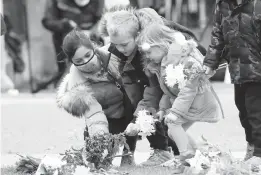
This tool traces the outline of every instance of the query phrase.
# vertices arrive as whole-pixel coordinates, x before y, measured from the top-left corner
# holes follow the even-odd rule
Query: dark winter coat
[[[131,60],[118,51],[114,45],[110,43],[110,45],[104,47],[103,49],[107,50],[111,53],[113,58],[117,58],[120,62],[119,69],[121,76],[122,85],[124,88],[131,102],[133,108],[135,109],[134,116],[137,116],[138,111],[145,109],[153,113],[154,113],[158,110],[160,98],[161,98],[163,93],[159,85],[156,75],[148,76],[145,74],[143,64],[142,57],[141,53],[137,50],[133,58]]]
[[[53,40],[56,50],[57,54],[59,54],[63,39],[66,34],[70,32],[74,28],[70,25],[69,20],[71,20],[77,23],[79,29],[85,30],[95,30],[91,28],[94,27],[100,19],[102,15],[102,13],[104,6],[104,0],[90,0],[89,4],[83,7],[80,7],[75,4],[74,0],[48,0],[46,2],[45,13],[43,18],[42,23],[45,28],[49,30],[53,33]]]
[[[89,30],[92,26],[98,22],[101,17],[103,8],[104,6],[104,0],[90,0],[89,4],[83,7],[81,7],[77,6],[73,0],[49,0],[46,5],[45,14],[43,19],[42,22],[45,28],[53,32],[64,33],[65,33],[69,32],[72,28],[69,23],[69,20],[73,20],[81,29],[85,30]]]
[[[261,82],[261,46],[260,42],[261,36],[261,16],[260,9],[256,8],[260,5],[261,1],[257,0],[256,5],[254,0],[243,0],[243,4],[237,5],[237,0],[218,0],[215,11],[214,24],[212,32],[212,36],[211,43],[204,61],[204,64],[214,69],[217,68],[222,59],[226,59],[229,63],[229,69],[231,76],[232,83],[236,84],[240,84],[250,82]]]

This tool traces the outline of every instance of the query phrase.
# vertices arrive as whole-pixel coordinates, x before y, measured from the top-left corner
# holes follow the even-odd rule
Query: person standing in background
[[[0,14],[1,22],[1,35],[0,33],[1,36],[5,34],[6,32],[6,27],[2,14]]]
[[[103,11],[104,5],[104,0],[49,0],[46,2],[45,13],[42,22],[43,26],[48,30],[52,32],[53,36],[53,42],[55,49],[56,56],[58,69],[58,74],[51,79],[47,82],[40,84],[35,88],[33,92],[35,93],[41,90],[41,89],[45,89],[48,85],[52,83],[56,86],[66,70],[67,66],[66,62],[60,61],[63,59],[62,51],[61,47],[64,36],[72,30],[72,29],[77,28],[83,30],[88,31],[91,39],[100,44],[103,40],[99,36],[97,32],[97,24],[101,17]]]
[[[11,36],[15,36],[13,35],[9,36],[11,32],[12,35],[12,33],[10,29],[10,25],[5,22],[6,16],[5,18],[5,20],[1,13],[0,15],[1,19],[1,25],[0,23],[1,29],[1,60],[1,77],[0,75],[1,83],[1,92],[6,92],[10,95],[18,95],[19,93],[20,92],[16,89],[15,88],[14,82],[12,80],[8,75],[6,69],[8,62],[13,61],[10,59],[12,59],[7,50],[5,50],[9,48],[7,47],[9,46],[5,47],[5,42],[9,40],[9,41],[13,41],[13,42],[10,43],[14,43],[15,40],[10,40],[8,38],[12,39],[12,37]],[[9,43],[11,42],[8,42],[7,45],[11,44]],[[20,48],[16,48],[14,49],[18,49]],[[16,53],[12,54],[15,55],[15,54]],[[3,36],[4,35],[6,36]]]
[[[235,97],[235,103],[239,111],[239,119],[245,131],[245,135],[247,143],[247,147],[245,159],[249,164],[261,165],[261,110],[260,106],[261,100],[261,46],[261,16],[260,9],[261,1],[253,0],[218,0],[216,5],[214,17],[214,24],[212,32],[211,44],[210,45],[204,61],[206,74],[213,75],[215,71],[218,67],[223,58],[229,62],[229,69],[231,80],[234,85]]]

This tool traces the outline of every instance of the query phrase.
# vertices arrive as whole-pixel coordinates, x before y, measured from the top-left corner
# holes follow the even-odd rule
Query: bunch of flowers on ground
[[[181,162],[177,159],[174,159],[162,164],[162,166],[176,168],[183,168],[183,171],[182,169],[184,175],[257,175],[261,174],[261,165],[258,167],[250,165],[249,165],[243,161],[238,159],[236,159],[232,156],[230,152],[226,152],[221,150],[219,146],[213,145],[209,143],[204,139],[206,141],[205,145],[196,151],[195,156],[191,159],[186,160],[185,162]]]
[[[109,134],[98,134],[92,137],[86,138],[85,143],[85,145],[83,151],[84,161],[86,161],[94,164],[95,168],[98,169],[102,168],[105,169],[109,168],[115,155],[118,153],[121,146],[125,146],[128,150],[130,148],[126,142],[126,140],[124,134],[120,133],[122,134],[115,134],[117,135]]]
[[[28,172],[37,174],[38,175],[83,175],[81,174],[90,175],[115,174],[115,173],[111,168],[113,158],[118,153],[121,146],[125,146],[128,150],[129,148],[126,142],[125,136],[123,133],[112,135],[114,134],[98,134],[92,137],[87,137],[83,148],[78,150],[73,148],[66,151],[58,156],[45,156],[43,159],[36,162],[33,158],[23,157],[17,164],[17,171],[22,172]],[[33,160],[34,166],[30,169]],[[121,173],[116,173],[117,174]]]

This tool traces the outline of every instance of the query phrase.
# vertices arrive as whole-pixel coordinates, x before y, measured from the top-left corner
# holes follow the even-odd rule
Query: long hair
[[[142,8],[137,10],[136,9],[135,13],[139,21],[140,25],[140,30],[142,30],[148,26],[149,24],[154,23],[162,24],[163,26],[164,22],[164,18],[157,13],[154,9],[150,8]]]
[[[174,51],[172,50],[174,49],[175,51],[174,50],[175,54],[182,55],[185,53],[191,52],[193,49],[197,47],[197,43],[193,39],[189,39],[187,40],[185,36],[181,32],[171,29],[168,27],[164,25],[159,25],[157,22],[146,27],[141,33],[138,39],[138,45],[142,47],[146,42],[146,44],[149,48],[152,46],[157,46],[161,48],[166,54],[169,52],[170,46],[175,47],[170,50]]]
[[[170,44],[175,41],[174,35],[177,31],[171,29],[164,25],[160,25],[157,23],[152,23],[143,30],[140,34],[137,40],[138,45],[140,46],[145,43],[149,44],[151,46],[158,46],[166,52],[168,51],[169,47]]]

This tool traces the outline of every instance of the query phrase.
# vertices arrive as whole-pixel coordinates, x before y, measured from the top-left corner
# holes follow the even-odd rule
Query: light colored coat
[[[121,90],[117,88],[113,81],[108,78],[104,72],[104,76],[87,75],[82,72],[73,65],[72,65],[69,72],[63,80],[58,89],[57,96],[57,102],[58,106],[74,116],[79,117],[84,117],[88,128],[89,135],[92,136],[98,133],[108,133],[108,123],[107,118],[120,118],[124,116],[123,95]],[[108,69],[112,67],[109,65]]]
[[[186,50],[177,50],[176,44],[172,44],[169,49],[168,55],[162,59],[161,65],[153,63],[148,63],[147,69],[156,74],[159,80],[161,89],[163,90],[164,94],[160,102],[160,109],[165,110],[170,109],[170,111],[176,115],[191,121],[213,122],[217,122],[222,114],[222,109],[219,100],[203,70],[202,66],[203,64],[203,57],[196,47],[192,46],[191,45],[192,49],[186,48]],[[172,64],[174,68],[179,65],[183,65],[183,72],[187,78],[186,82],[183,87],[176,83],[173,87],[169,87],[166,82],[166,67]]]

